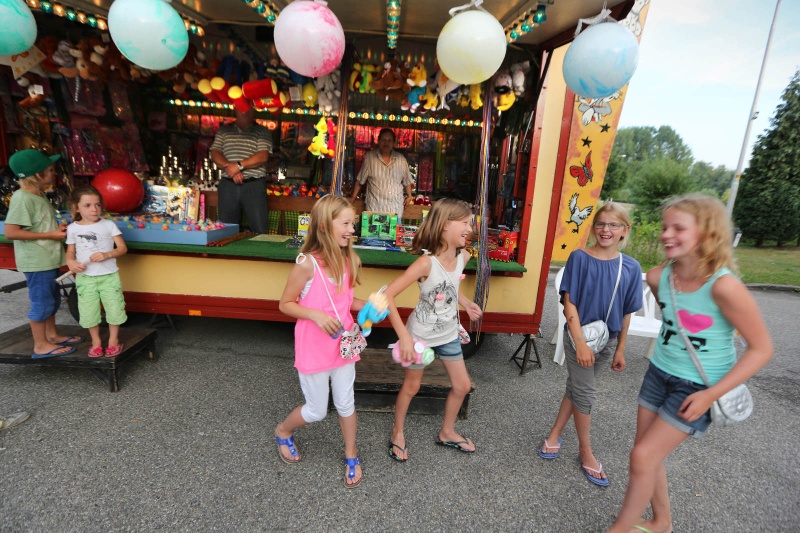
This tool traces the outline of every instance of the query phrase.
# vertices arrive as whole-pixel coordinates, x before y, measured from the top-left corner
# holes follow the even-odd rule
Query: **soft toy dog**
[[[394,59],[384,63],[382,72],[379,78],[373,80],[370,84],[377,94],[387,100],[390,98],[402,101],[404,97],[404,93],[403,88],[409,75],[409,70],[408,65]]]
[[[524,61],[518,63],[512,64],[509,69],[512,80],[513,93],[518,97],[524,95],[525,85],[525,79],[530,70],[530,61]]]

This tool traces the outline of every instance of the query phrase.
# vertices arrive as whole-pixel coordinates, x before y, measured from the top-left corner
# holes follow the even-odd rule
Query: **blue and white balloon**
[[[24,0],[0,0],[0,20],[3,24],[3,28],[0,32],[0,55],[11,55],[23,53],[32,47],[37,37],[37,26],[33,15]]]
[[[577,95],[589,98],[601,98],[612,95],[628,83],[637,68],[639,51],[638,42],[632,32],[619,23],[605,22],[590,27],[582,31],[574,40],[566,52],[563,63],[563,74],[568,87]]]
[[[153,70],[164,70],[172,68],[181,62],[188,51],[189,39],[185,25],[180,15],[166,0],[115,0],[108,12],[108,26],[111,37],[118,48],[131,62],[142,67]]]

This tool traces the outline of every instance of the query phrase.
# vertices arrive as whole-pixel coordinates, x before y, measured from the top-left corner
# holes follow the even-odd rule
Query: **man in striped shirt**
[[[236,122],[221,126],[210,149],[211,160],[227,174],[218,185],[219,204],[218,208],[220,221],[226,223],[241,224],[241,210],[246,212],[249,229],[257,233],[267,233],[266,163],[272,150],[271,132],[266,128],[255,123],[255,110],[251,108],[247,113],[236,110]]]
[[[367,152],[357,178],[351,198],[351,202],[355,200],[364,184],[369,180],[365,202],[366,211],[387,212],[394,212],[402,219],[405,204],[413,202],[412,187],[414,183],[410,173],[407,161],[403,155],[393,150],[396,140],[393,130],[385,128],[380,131],[378,139],[378,149]],[[404,187],[407,195],[406,202],[404,202],[403,193]]]

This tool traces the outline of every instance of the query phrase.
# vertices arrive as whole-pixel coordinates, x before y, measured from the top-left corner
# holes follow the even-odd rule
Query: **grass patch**
[[[733,251],[742,280],[746,283],[756,283],[800,286],[800,247],[794,246],[789,246],[781,248],[773,247],[767,247],[755,248],[745,241]],[[663,257],[663,251],[658,240],[660,226],[656,224],[642,224],[635,227],[631,233],[629,242],[624,252],[637,260],[645,272],[661,263]],[[564,262],[553,261],[552,265],[563,266]]]

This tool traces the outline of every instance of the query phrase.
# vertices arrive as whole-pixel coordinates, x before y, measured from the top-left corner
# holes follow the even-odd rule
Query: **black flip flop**
[[[476,450],[470,450],[463,447],[462,445],[468,445],[470,441],[464,440],[455,442],[451,441],[442,441],[437,437],[435,444],[440,446],[449,447],[453,448],[464,453],[475,453]]]
[[[406,462],[408,458],[401,458],[394,452],[394,448],[396,448],[402,452],[407,454],[408,447],[403,448],[389,440],[388,443],[388,452],[390,457],[396,461],[401,462]]]

